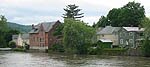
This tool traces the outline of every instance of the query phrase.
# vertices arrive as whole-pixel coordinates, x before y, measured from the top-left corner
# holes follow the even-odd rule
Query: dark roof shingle
[[[28,33],[38,33],[41,25],[43,25],[44,31],[47,32],[51,29],[52,29],[53,25],[57,22],[44,22],[42,23],[41,23],[35,26],[34,29],[33,29]]]

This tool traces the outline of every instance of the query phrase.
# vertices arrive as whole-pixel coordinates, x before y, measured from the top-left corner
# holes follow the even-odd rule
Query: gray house
[[[99,31],[97,31],[97,40],[99,40],[112,41],[112,46],[115,46],[124,47],[122,48],[127,47],[134,48],[138,47],[140,42],[143,38],[143,33],[144,29],[143,28],[135,27],[118,27],[106,26],[106,27]]]
[[[134,27],[122,27],[127,31],[122,32],[121,31],[119,36],[121,37],[119,38],[120,40],[119,39],[121,46],[123,41],[124,46],[123,44],[123,47],[128,46],[131,48],[136,48],[141,45],[139,44],[141,40],[143,40],[144,35],[143,34],[144,28]],[[125,45],[125,43],[126,43],[126,44]]]
[[[110,42],[111,40],[112,44],[112,48],[114,46],[118,46],[119,44],[119,40],[118,42],[119,38],[119,32],[120,32],[122,28],[121,27],[117,27],[107,26],[101,30],[97,31],[97,40],[101,40],[99,41],[104,40],[105,40],[105,42],[109,41]]]

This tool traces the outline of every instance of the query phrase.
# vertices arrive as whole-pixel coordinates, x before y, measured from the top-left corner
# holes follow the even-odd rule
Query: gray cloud
[[[124,5],[130,1],[134,1],[132,0],[114,0],[110,2],[110,0],[58,0],[60,1],[56,0],[0,0],[0,14],[5,15],[9,21],[21,24],[35,24],[39,23],[43,21],[54,21],[59,20],[63,21],[62,14],[64,13],[63,8],[65,8],[66,5],[71,4],[75,4],[79,6],[82,10],[81,12],[83,12],[85,17],[81,19],[83,20],[91,25],[94,23],[92,22],[97,22],[101,15],[107,15],[108,11],[113,8],[118,8]],[[145,6],[146,11],[146,15],[150,15],[149,11],[150,11],[149,7],[150,7],[149,1],[137,0],[136,1],[141,3],[141,4]]]

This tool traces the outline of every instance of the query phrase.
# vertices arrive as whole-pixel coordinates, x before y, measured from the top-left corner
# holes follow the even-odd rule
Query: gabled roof
[[[113,34],[113,33],[118,31],[122,28],[121,27],[117,27],[107,26],[106,27],[102,29],[102,30],[97,32],[97,34]]]
[[[21,37],[23,39],[29,39],[29,34],[22,34]]]
[[[41,26],[42,25],[45,32],[48,32],[51,28],[52,30],[53,25],[58,21],[54,22],[44,22],[39,24],[33,27],[35,28],[33,29],[28,33],[38,33]]]
[[[12,35],[12,38],[13,40],[18,38],[18,35]]]
[[[144,28],[134,27],[123,27],[124,29],[130,32],[131,31],[138,31],[136,32],[144,31]]]
[[[21,34],[21,37],[23,39],[29,39],[29,34]],[[20,34],[16,35],[12,35],[12,39],[15,40],[13,39],[18,39],[18,38],[20,35]]]

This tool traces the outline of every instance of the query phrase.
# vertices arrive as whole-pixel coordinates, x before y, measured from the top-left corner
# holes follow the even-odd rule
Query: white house
[[[18,35],[13,35],[12,37],[12,41],[14,41],[15,42],[17,46],[24,46],[25,44],[29,44],[29,34],[20,34]]]

